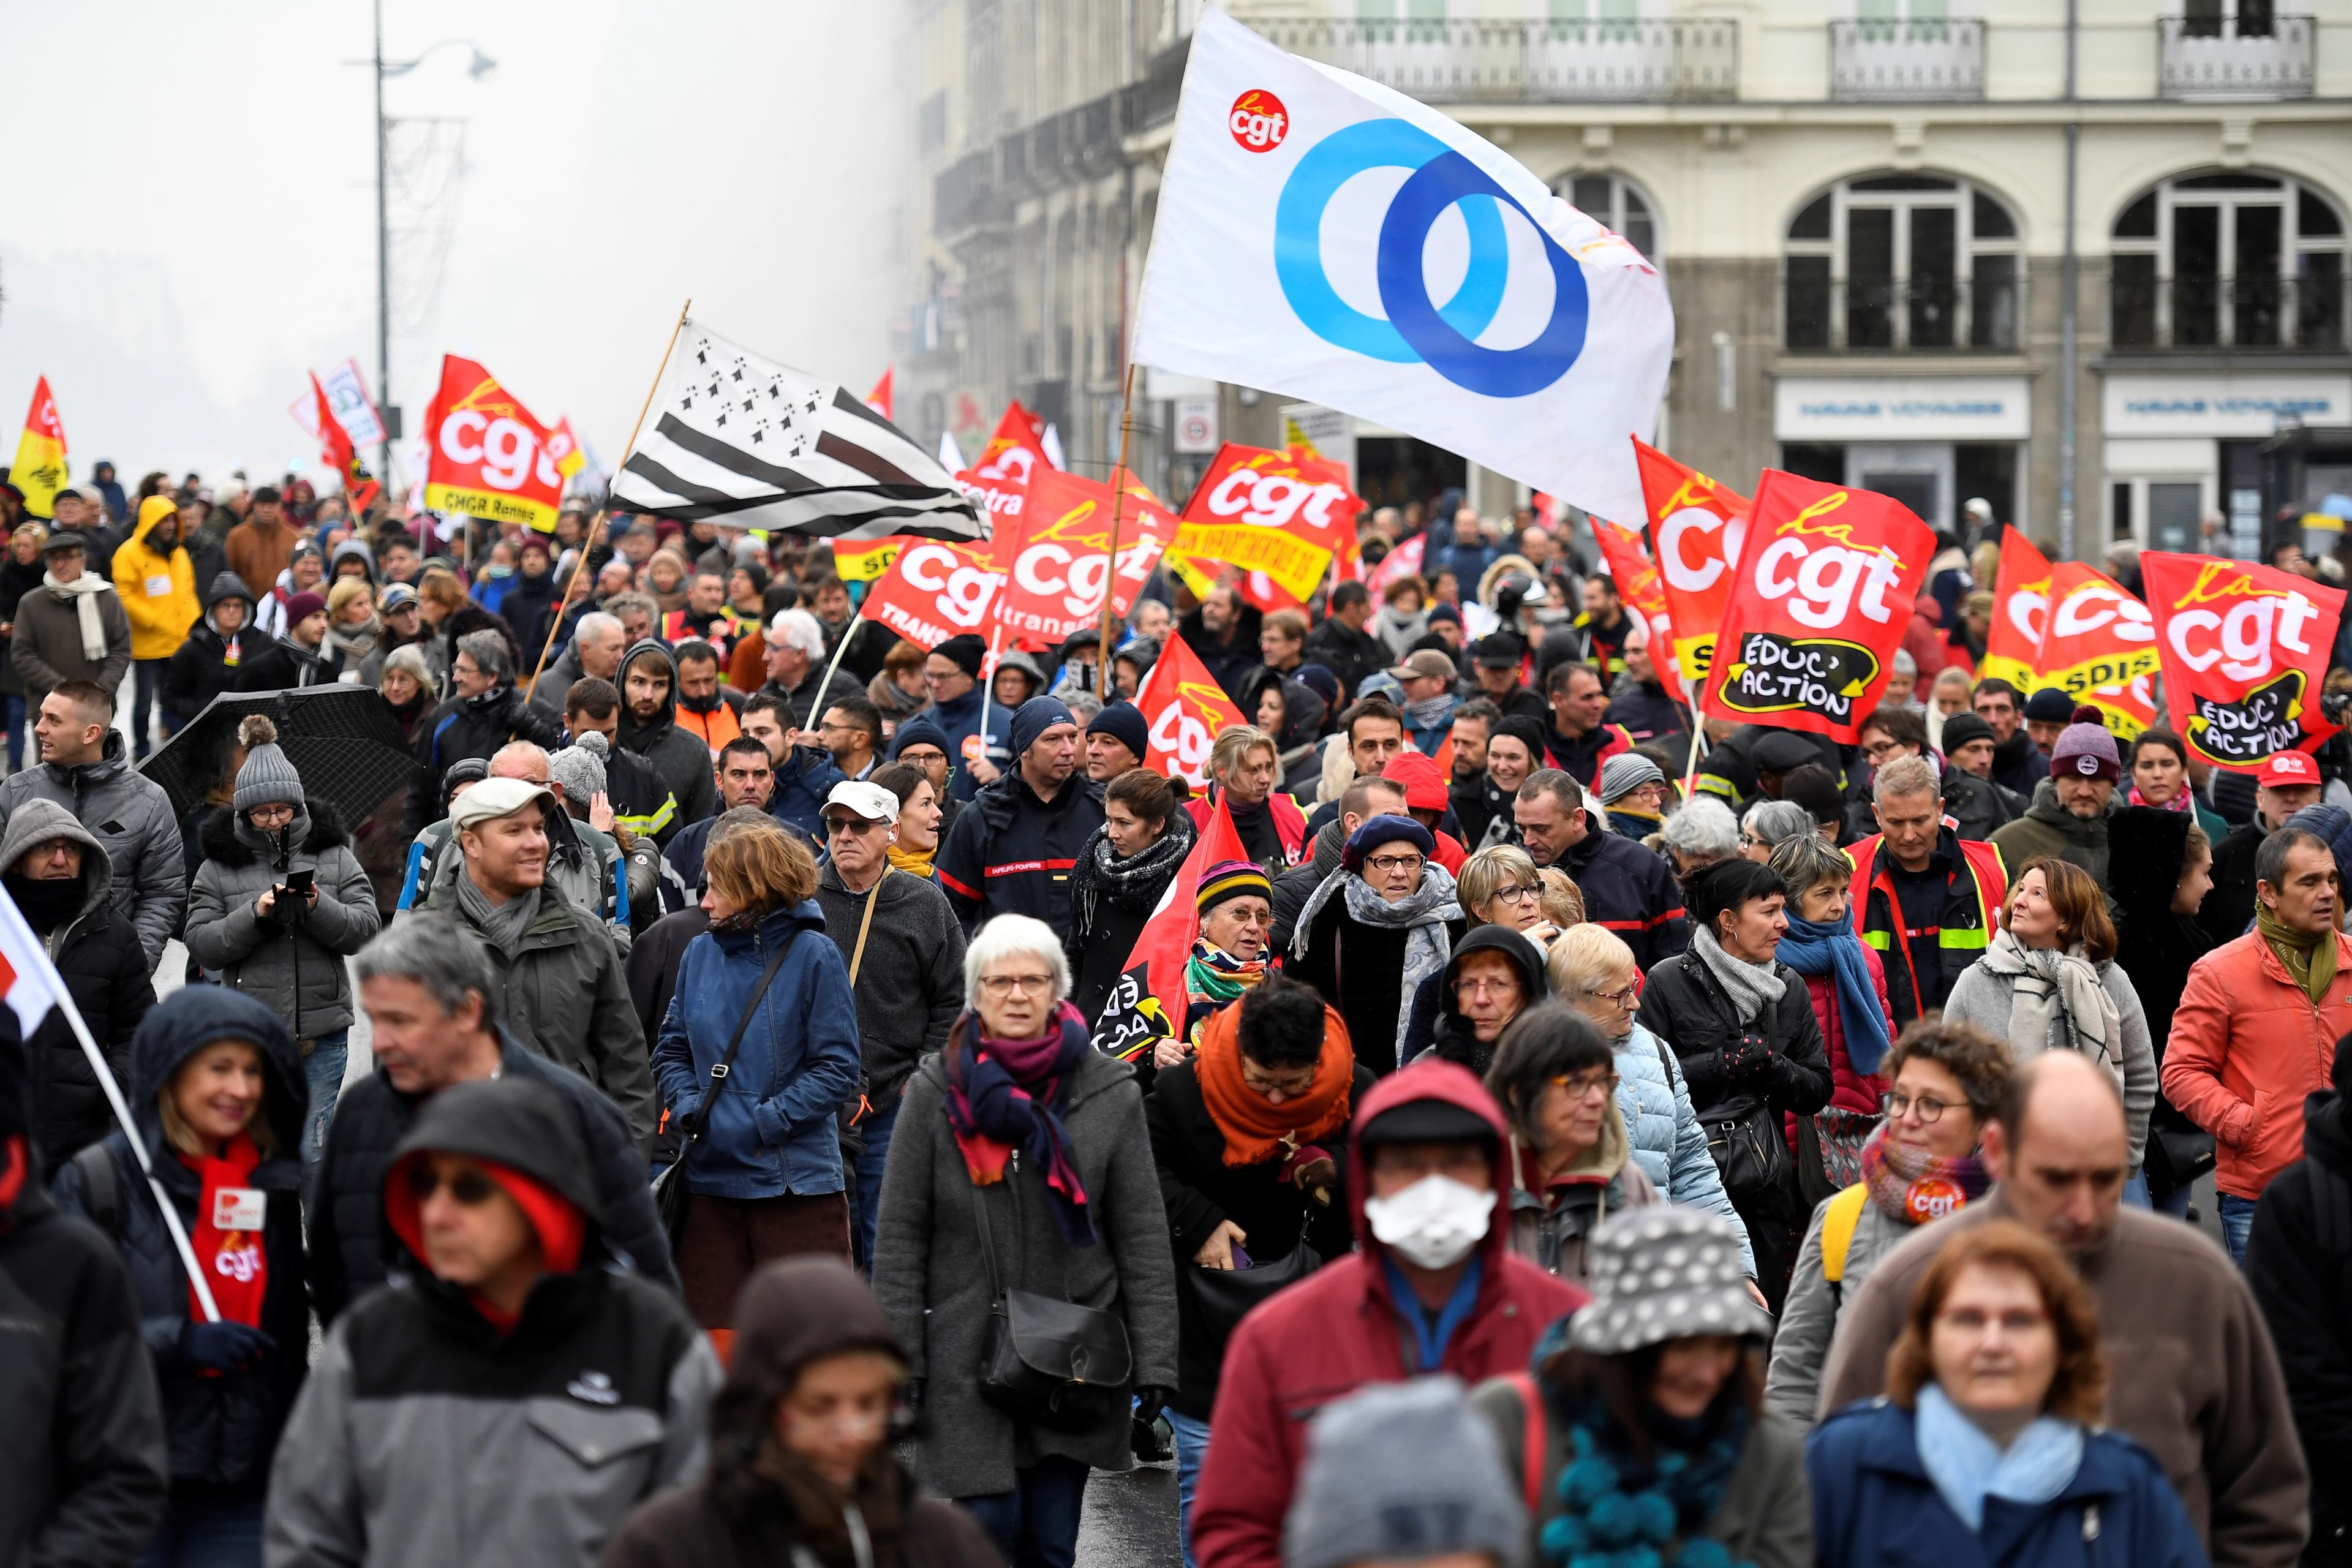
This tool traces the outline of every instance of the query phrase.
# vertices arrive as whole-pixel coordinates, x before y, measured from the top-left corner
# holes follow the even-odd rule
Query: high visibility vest
[[[1999,916],[2005,899],[2007,873],[1998,850],[1987,841],[1957,840],[1963,862],[1974,882],[1982,920],[1977,928],[1956,928],[1946,922],[1938,921],[1937,942],[1940,951],[1962,950],[1981,952],[1999,926]],[[1880,868],[1874,863],[1884,835],[1874,835],[1853,845],[1848,853],[1855,868],[1852,884],[1859,890],[1853,924],[1861,940],[1885,955],[1900,947],[1908,971],[1908,944],[1895,942],[1895,931],[1867,928],[1869,897],[1874,887],[1882,888],[1888,899],[1891,916],[1899,927],[1903,919],[1900,900],[1890,875],[1884,883],[1874,882]],[[1915,999],[1924,1001],[1916,974],[1913,978]]]

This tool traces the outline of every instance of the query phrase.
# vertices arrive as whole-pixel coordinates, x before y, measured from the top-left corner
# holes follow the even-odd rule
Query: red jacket
[[[1822,1033],[1832,1074],[1832,1092],[1828,1108],[1876,1116],[1880,1110],[1880,1096],[1888,1086],[1884,1077],[1861,1073],[1854,1068],[1847,1050],[1833,976],[1804,976],[1812,1010]],[[1883,965],[1876,952],[1864,945],[1864,952],[1891,1041],[1895,1034]],[[1792,1152],[1797,1149],[1796,1117],[1784,1112],[1784,1132]]]
[[[2257,1200],[2278,1173],[2303,1157],[2305,1096],[2331,1087],[2336,1042],[2352,1029],[2352,937],[2337,934],[2338,969],[2321,1005],[2315,1006],[2261,935],[2249,932],[2205,954],[2193,965],[2175,1013],[2158,1083],[2164,1099],[2217,1140],[2217,1186],[2221,1193]]]
[[[1426,1057],[1381,1080],[1359,1105],[1349,1136],[1349,1192],[1359,1248],[1255,1309],[1229,1341],[1211,1423],[1214,1437],[1202,1465],[1192,1516],[1193,1556],[1218,1568],[1281,1568],[1283,1530],[1312,1415],[1323,1405],[1369,1384],[1404,1381],[1416,1370],[1406,1359],[1410,1331],[1398,1315],[1387,1278],[1385,1249],[1371,1235],[1362,1214],[1367,1177],[1356,1131],[1399,1104],[1433,1098],[1476,1110],[1493,1125],[1498,1149],[1507,1145],[1506,1124],[1492,1100],[1466,1068]],[[1549,1325],[1586,1302],[1586,1293],[1509,1253],[1507,1211],[1499,1205],[1482,1247],[1484,1275],[1475,1306],[1446,1343],[1442,1370],[1468,1383],[1527,1368],[1535,1344]]]
[[[1291,796],[1278,789],[1269,795],[1267,803],[1287,866],[1297,866],[1301,860],[1307,839],[1306,816]],[[1214,805],[1213,794],[1205,791],[1186,802],[1184,807],[1197,828],[1205,829]]]

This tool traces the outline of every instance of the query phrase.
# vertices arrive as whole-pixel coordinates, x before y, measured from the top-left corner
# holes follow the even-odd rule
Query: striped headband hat
[[[1256,863],[1241,860],[1232,860],[1215,864],[1203,873],[1198,889],[1197,906],[1199,915],[1204,919],[1218,904],[1236,897],[1253,895],[1271,900],[1271,885],[1265,871]]]

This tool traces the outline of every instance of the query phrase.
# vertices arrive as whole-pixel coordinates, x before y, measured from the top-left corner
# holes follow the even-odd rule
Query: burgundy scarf
[[[1066,1108],[1068,1081],[1092,1044],[1078,1012],[1067,1001],[1059,1004],[1051,1027],[1032,1039],[1003,1040],[981,1037],[979,1018],[968,1011],[956,1026],[944,1058],[948,1110],[952,1131],[974,1184],[983,1186],[1002,1181],[1012,1152],[1024,1152],[1044,1177],[1055,1221],[1065,1241],[1074,1247],[1096,1246],[1097,1237],[1061,1112]]]

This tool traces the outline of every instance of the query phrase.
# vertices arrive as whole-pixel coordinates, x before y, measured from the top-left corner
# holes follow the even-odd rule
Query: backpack
[[[1868,1197],[1867,1184],[1858,1184],[1843,1189],[1825,1202],[1822,1237],[1822,1261],[1823,1277],[1832,1290],[1833,1312],[1842,1307],[1843,1277],[1851,1245]]]
[[[102,1141],[79,1150],[69,1160],[82,1180],[85,1206],[91,1223],[110,1237],[120,1237],[122,1220],[121,1185],[117,1167]]]

